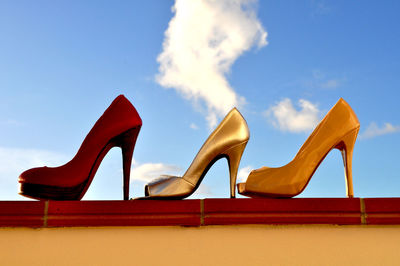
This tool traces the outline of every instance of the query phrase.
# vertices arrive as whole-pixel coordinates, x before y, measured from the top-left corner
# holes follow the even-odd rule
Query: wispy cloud
[[[360,135],[360,139],[367,139],[372,138],[383,135],[395,133],[400,132],[400,126],[393,125],[390,123],[383,123],[385,124],[381,127],[378,126],[375,122],[371,122],[365,131],[361,134]]]
[[[306,79],[303,79],[301,83],[304,87],[314,89],[327,89],[327,90],[331,89],[335,89],[339,87],[344,83],[346,79],[344,78],[330,77],[328,76],[323,72],[319,70],[313,70],[312,72],[312,76]]]
[[[336,88],[340,86],[340,81],[336,79],[330,79],[320,83],[319,86],[324,89],[332,89]]]
[[[275,127],[283,131],[287,131],[296,133],[303,132],[307,132],[313,129],[318,123],[320,119],[320,113],[321,113],[316,104],[314,104],[306,100],[302,99],[298,100],[298,105],[300,106],[300,110],[296,110],[292,103],[290,99],[286,98],[281,101],[264,112],[264,114]]]
[[[312,15],[322,15],[330,13],[332,11],[332,7],[327,4],[326,1],[322,0],[313,0],[311,1],[312,9]]]
[[[172,10],[176,13],[169,23],[163,44],[163,50],[156,60],[160,63],[159,72],[156,78],[158,83],[164,87],[173,88],[185,98],[191,100],[197,109],[204,110],[207,114],[206,118],[210,127],[214,127],[217,123],[218,117],[224,116],[232,107],[241,105],[245,102],[245,98],[237,94],[227,81],[226,76],[235,60],[244,52],[255,46],[262,47],[267,44],[266,38],[267,34],[256,15],[256,0],[221,0],[217,1],[209,0],[176,0]]]
[[[215,196],[211,188],[203,183],[202,183],[194,193],[189,198],[189,199],[194,198],[205,198]]]
[[[246,182],[247,179],[250,173],[254,168],[251,166],[248,166],[244,167],[240,169],[239,169],[237,177],[238,183],[241,182]]]
[[[190,126],[191,129],[196,130],[199,128],[195,123],[191,123]]]
[[[25,124],[17,120],[13,119],[7,119],[5,120],[0,120],[0,125],[3,126],[22,126]]]
[[[147,163],[139,164],[135,162],[133,167],[131,171],[131,180],[133,181],[135,180],[145,182],[149,182],[162,175],[169,174],[173,175],[178,173],[181,170],[178,166],[161,163]]]
[[[0,147],[0,198],[11,200],[22,198],[18,195],[19,188],[18,177],[23,171],[34,167],[38,167],[46,165],[49,166],[56,166],[66,162],[67,158],[65,155],[49,151],[32,149],[10,148]]]

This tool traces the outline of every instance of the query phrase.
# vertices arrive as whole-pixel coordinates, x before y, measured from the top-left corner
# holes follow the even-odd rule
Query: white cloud
[[[176,174],[181,170],[178,166],[165,164],[163,163],[145,163],[141,164],[135,163],[131,171],[131,179],[132,181],[136,180],[145,182],[149,182],[162,175],[167,174]]]
[[[26,199],[18,195],[19,188],[18,177],[22,172],[30,168],[43,166],[45,165],[50,166],[54,166],[62,164],[67,160],[66,156],[61,154],[49,151],[32,149],[8,148],[0,147],[0,198],[9,200],[22,199]]]
[[[245,166],[247,167],[242,167],[244,168],[239,169],[237,177],[238,181],[238,183],[241,182],[246,182],[247,179],[250,173],[253,169],[253,167],[251,166]]]
[[[392,123],[384,123],[383,127],[379,127],[375,122],[372,122],[362,134],[360,134],[360,139],[365,139],[372,138],[378,136],[389,134],[393,133],[400,132],[400,126],[396,126],[391,124]]]
[[[210,187],[203,183],[201,183],[199,187],[197,189],[188,199],[189,199],[208,198],[214,196],[215,196],[212,191],[211,187]]]
[[[30,149],[10,148],[6,148],[0,147],[0,175],[1,179],[9,178],[6,176],[10,174],[15,174],[16,178],[17,178],[21,172],[30,168],[47,165],[50,166],[58,165],[66,160],[66,156],[53,152],[42,150]]]
[[[312,73],[312,78],[307,79],[303,81],[303,85],[308,88],[317,89],[334,89],[339,87],[347,80],[344,78],[330,78],[323,72],[319,70],[313,70]]]
[[[320,0],[313,0],[312,2],[311,0],[312,8],[312,15],[322,15],[329,14],[331,11],[332,13],[332,7],[328,5],[327,5],[326,1]]]
[[[283,131],[296,132],[294,133],[303,132],[307,132],[313,129],[318,123],[320,119],[320,111],[315,104],[303,99],[298,100],[298,104],[301,108],[299,111],[294,108],[290,99],[286,98],[280,102],[270,108],[264,112],[265,116],[270,119],[271,123],[277,128]]]
[[[199,128],[195,123],[191,123],[190,126],[191,129],[196,130]]]
[[[340,86],[340,81],[336,79],[329,79],[331,80],[327,80],[319,84],[320,87],[324,89],[332,89],[336,88]]]
[[[191,101],[197,108],[202,107],[201,103],[205,103],[208,124],[212,129],[217,123],[218,117],[223,117],[233,106],[239,106],[245,102],[244,98],[238,95],[230,85],[226,78],[231,66],[240,55],[254,46],[262,47],[266,45],[267,32],[263,28],[256,16],[256,0],[194,0],[190,1],[184,0],[176,0],[173,9],[175,15],[171,20],[165,34],[162,53],[158,56],[157,60],[160,64],[159,73],[156,78],[158,83],[164,87],[173,88],[180,94]]]
[[[7,120],[2,120],[0,121],[0,125],[5,126],[22,126],[25,124],[17,120],[13,119],[5,119]]]

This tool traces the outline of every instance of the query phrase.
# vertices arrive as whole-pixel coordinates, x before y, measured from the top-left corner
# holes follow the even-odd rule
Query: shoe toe
[[[157,197],[164,198],[162,197],[175,198],[181,198],[186,196],[190,194],[193,190],[193,185],[184,180],[183,178],[174,176],[162,176],[162,177],[146,185],[145,192],[146,196],[153,197]]]
[[[33,168],[28,170],[27,170],[20,174],[19,179],[18,177],[19,183],[32,183],[33,180],[35,180],[35,178],[37,171],[38,168]]]
[[[42,184],[45,184],[45,182],[47,175],[46,173],[48,168],[46,167],[36,167],[38,168],[34,168],[27,170],[20,174],[19,179],[19,183]]]

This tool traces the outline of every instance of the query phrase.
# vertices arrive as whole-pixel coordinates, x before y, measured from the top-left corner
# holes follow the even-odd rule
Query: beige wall
[[[18,228],[0,228],[0,265],[12,265],[16,264],[33,265],[194,265],[341,265],[400,265],[400,226],[319,226],[315,225],[273,226],[210,226],[194,228],[176,227],[114,227],[92,228],[48,228],[40,229]]]

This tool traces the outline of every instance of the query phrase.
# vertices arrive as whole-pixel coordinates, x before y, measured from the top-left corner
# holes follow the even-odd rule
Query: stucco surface
[[[261,225],[255,226],[248,225],[244,226],[171,227],[132,227],[46,228],[37,229],[25,228],[0,228],[0,257],[1,265],[159,265],[351,265],[398,265],[400,261],[400,226],[366,226],[302,225],[281,226]]]

